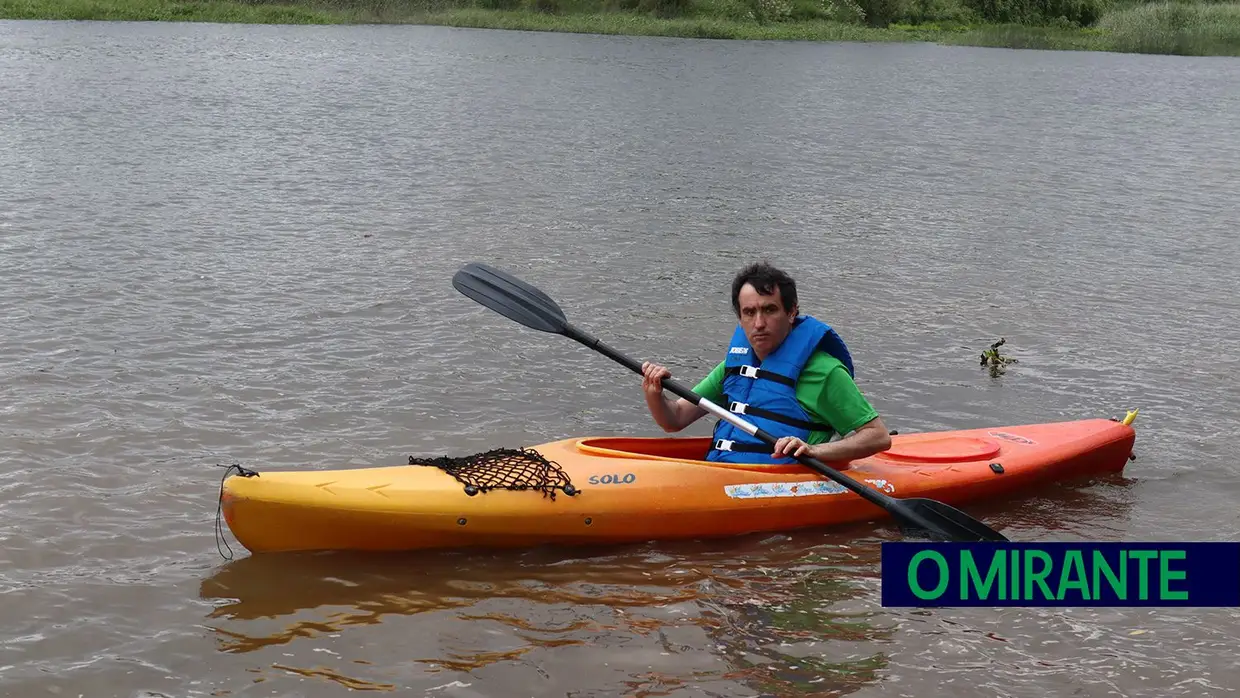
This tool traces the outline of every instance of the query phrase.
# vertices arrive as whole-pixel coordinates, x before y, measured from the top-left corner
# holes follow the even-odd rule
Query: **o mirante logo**
[[[902,542],[882,544],[882,605],[912,607],[983,606],[1240,606],[1240,543],[1060,543],[937,543]]]

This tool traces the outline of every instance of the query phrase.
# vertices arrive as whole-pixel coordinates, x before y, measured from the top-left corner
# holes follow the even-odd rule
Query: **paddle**
[[[642,371],[641,364],[570,324],[559,306],[542,291],[502,271],[481,263],[470,263],[461,268],[453,277],[452,285],[464,295],[506,317],[535,330],[564,335],[618,362],[640,375]],[[959,510],[937,501],[923,498],[897,499],[877,490],[865,486],[813,458],[803,455],[796,457],[798,461],[852,491],[891,514],[906,533],[959,542],[1008,540],[1005,536]],[[664,379],[661,384],[667,389],[741,429],[773,445],[777,439],[766,431],[704,398],[672,379]]]

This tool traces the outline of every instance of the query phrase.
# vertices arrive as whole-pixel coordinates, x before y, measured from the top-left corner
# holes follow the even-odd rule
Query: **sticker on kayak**
[[[895,493],[895,486],[884,479],[866,479],[865,482],[875,485],[880,490],[889,494]]]
[[[832,481],[810,481],[808,482],[762,483],[730,485],[724,487],[726,494],[731,498],[746,499],[751,498],[793,497],[816,495],[828,495],[841,494],[849,490]]]
[[[993,437],[1009,441],[1026,445],[1036,445],[1036,443],[1028,438],[1002,431],[989,431],[988,434]]]
[[[795,497],[819,495],[837,495],[849,491],[835,481],[818,481],[771,483],[756,483],[724,486],[724,490],[728,497],[741,499],[758,498]],[[865,480],[886,492],[891,493],[895,492],[895,487],[885,480],[870,480]]]

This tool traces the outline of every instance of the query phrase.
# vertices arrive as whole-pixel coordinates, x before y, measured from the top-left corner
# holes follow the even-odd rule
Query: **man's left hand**
[[[778,439],[773,448],[773,453],[776,457],[783,456],[797,457],[803,455],[813,455],[810,451],[811,447],[804,441],[796,437],[786,436]]]

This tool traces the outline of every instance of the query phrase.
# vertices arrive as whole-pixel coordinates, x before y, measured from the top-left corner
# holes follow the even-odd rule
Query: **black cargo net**
[[[465,492],[470,496],[496,489],[519,490],[537,490],[554,500],[558,489],[571,497],[578,493],[568,476],[560,466],[533,450],[499,448],[467,456],[424,458],[409,457],[409,465],[435,466],[443,470],[463,484]]]

